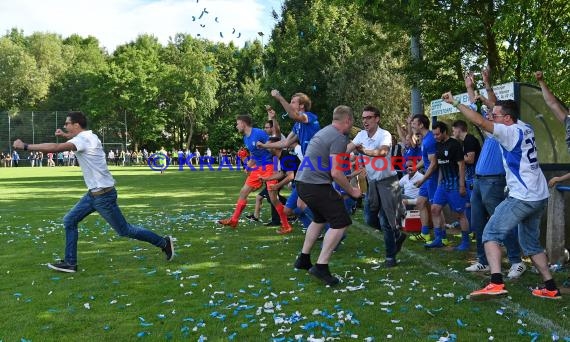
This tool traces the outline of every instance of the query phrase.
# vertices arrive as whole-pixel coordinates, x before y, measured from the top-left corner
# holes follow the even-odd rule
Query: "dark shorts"
[[[344,201],[341,195],[333,188],[331,184],[310,184],[297,181],[296,186],[299,197],[304,201],[314,214],[313,222],[318,223],[329,223],[331,229],[338,229],[345,228],[352,224],[350,216],[345,210]]]
[[[266,186],[256,195],[259,196],[260,196],[266,199],[269,199],[269,194]]]

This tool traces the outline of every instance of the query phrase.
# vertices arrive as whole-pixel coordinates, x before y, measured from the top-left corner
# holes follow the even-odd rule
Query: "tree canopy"
[[[463,90],[463,72],[490,66],[495,83],[514,81],[533,83],[533,71],[543,70],[552,89],[563,100],[570,99],[570,55],[570,2],[558,0],[512,2],[491,0],[458,1],[389,0],[285,0],[279,14],[274,10],[275,26],[266,45],[257,40],[238,47],[233,44],[216,43],[184,33],[177,33],[168,44],[162,46],[153,35],[144,34],[119,47],[111,54],[101,47],[97,38],[74,35],[64,38],[56,33],[32,33],[28,35],[15,27],[0,38],[0,112],[8,112],[14,117],[27,110],[84,110],[103,135],[129,144],[129,149],[185,148],[238,149],[242,141],[234,128],[236,114],[250,113],[259,127],[267,117],[263,105],[268,104],[281,111],[269,94],[272,89],[277,89],[287,97],[298,92],[305,92],[313,101],[313,112],[318,113],[322,126],[329,124],[334,106],[347,104],[357,112],[366,104],[376,105],[383,111],[381,125],[393,132],[410,112],[410,85],[418,85],[426,104],[446,90]],[[420,37],[421,57],[418,61],[410,56],[410,36]],[[281,122],[285,132],[292,126],[290,121]]]

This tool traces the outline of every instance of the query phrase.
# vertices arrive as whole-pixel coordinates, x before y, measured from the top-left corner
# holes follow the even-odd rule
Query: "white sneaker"
[[[477,262],[466,268],[465,269],[466,271],[471,272],[485,272],[490,270],[490,268],[488,265],[484,265],[478,262]]]
[[[507,276],[508,279],[516,279],[520,277],[526,270],[527,269],[526,265],[522,262],[518,263],[516,263],[512,265]]]

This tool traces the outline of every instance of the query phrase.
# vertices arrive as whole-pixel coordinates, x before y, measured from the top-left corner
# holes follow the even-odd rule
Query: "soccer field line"
[[[406,254],[410,256],[416,261],[445,277],[459,284],[462,284],[466,287],[474,290],[480,287],[478,283],[463,276],[458,272],[449,271],[443,264],[435,263],[433,259],[429,259],[427,255],[419,254],[409,249],[403,248],[400,253]],[[532,322],[537,325],[552,332],[556,332],[560,336],[570,336],[570,330],[564,328],[553,321],[540,315],[529,309],[507,298],[504,298],[499,301],[500,305],[516,312],[524,311],[530,322]],[[353,221],[353,226],[367,233],[378,240],[382,240],[378,234],[372,234],[374,228],[371,228],[362,223]]]

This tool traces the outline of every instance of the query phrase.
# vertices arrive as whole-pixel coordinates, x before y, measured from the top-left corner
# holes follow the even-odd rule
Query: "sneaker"
[[[49,268],[56,271],[70,273],[75,273],[77,270],[77,265],[72,265],[62,260],[61,260],[57,263],[53,263],[55,264],[49,263],[47,264],[48,268]]]
[[[247,215],[246,218],[251,221],[258,222],[260,221],[259,218],[255,217],[255,215],[253,214],[249,214],[251,215]]]
[[[522,262],[513,264],[512,265],[507,276],[508,279],[516,279],[520,277],[526,270],[527,269],[525,264]]]
[[[468,243],[462,243],[455,247],[454,248],[455,251],[466,252],[464,251],[469,251],[470,245],[469,241]]]
[[[390,258],[391,259],[386,258],[384,262],[384,267],[387,268],[391,268],[397,266],[398,263],[397,263],[396,259]]]
[[[429,243],[432,241],[431,236],[428,234],[423,234],[419,233],[421,234],[416,234],[409,237],[409,240],[412,241],[418,242]]]
[[[407,234],[403,233],[405,232],[400,232],[400,236],[397,238],[396,243],[396,251],[395,249],[396,254],[400,252],[403,244],[407,237]]]
[[[301,258],[301,254],[299,254],[294,264],[294,267],[297,269],[303,269],[308,270],[313,267],[312,262],[311,264],[310,259],[307,261],[303,261]]]
[[[465,269],[466,271],[471,272],[485,272],[490,270],[490,268],[488,265],[484,265],[479,262],[477,262],[473,264],[466,268]]]
[[[166,245],[162,250],[166,255],[166,257],[167,261],[171,261],[173,259],[174,255],[174,244],[173,240],[171,236],[165,236],[166,244]]]
[[[277,233],[282,235],[291,233],[293,232],[293,228],[287,223],[286,224],[282,224],[279,230],[276,231]]]
[[[493,296],[500,295],[508,293],[508,292],[505,288],[505,284],[501,284],[489,283],[487,286],[482,289],[471,292],[470,296],[472,297],[483,296]]]
[[[231,227],[233,229],[237,228],[238,222],[236,221],[232,221],[230,217],[229,219],[224,219],[216,221],[220,224]]]
[[[269,227],[274,226],[280,226],[281,224],[281,222],[279,221],[275,222],[271,221],[264,224],[264,225]]]
[[[323,282],[327,285],[332,286],[338,285],[340,281],[336,277],[331,275],[329,271],[323,271],[319,270],[316,266],[312,266],[308,271],[309,273]]]
[[[424,247],[429,249],[430,248],[441,248],[445,246],[445,245],[442,240],[443,239],[437,238],[436,239],[429,243],[424,244]]]
[[[550,291],[545,288],[538,288],[532,290],[532,295],[537,297],[549,299],[553,299],[558,300],[562,298],[562,297],[559,290]]]

